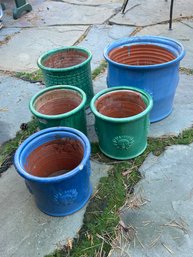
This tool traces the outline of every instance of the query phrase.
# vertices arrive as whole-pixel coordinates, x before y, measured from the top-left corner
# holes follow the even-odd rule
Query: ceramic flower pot
[[[77,130],[71,128],[59,127],[42,130],[34,134],[27,139],[20,145],[15,154],[14,161],[15,167],[17,171],[25,180],[28,188],[34,196],[36,204],[41,211],[52,216],[65,216],[77,211],[85,205],[91,195],[90,172],[90,145],[86,136]]]
[[[76,87],[65,85],[61,85],[57,86],[53,86],[42,90],[32,97],[29,106],[30,110],[34,116],[38,119],[40,129],[43,129],[51,127],[62,126],[71,127],[79,130],[86,134],[87,133],[86,122],[85,108],[86,102],[86,96],[84,92],[80,89]]]
[[[149,113],[152,108],[153,101],[150,95],[144,91],[130,87],[112,87],[104,90],[95,95],[91,102],[91,109],[95,116],[95,126],[96,132],[98,136],[99,142],[99,146],[102,152],[106,155],[112,158],[120,160],[130,159],[135,157],[139,155],[146,149],[147,143],[147,138],[149,123]]]
[[[91,72],[90,62],[93,55],[86,49],[75,46],[70,47],[64,47],[56,49],[51,50],[47,52],[40,56],[37,63],[39,67],[42,71],[46,87],[57,85],[70,85],[75,86],[83,90],[87,94],[87,99],[86,106],[88,106],[93,96],[93,92]]]
[[[168,116],[172,111],[174,97],[179,80],[179,64],[185,54],[183,46],[178,42],[169,38],[153,36],[138,36],[136,37],[131,37],[116,41],[105,48],[104,52],[104,56],[108,63],[108,70],[107,81],[108,87],[122,86],[122,85],[135,87],[147,91],[153,98],[154,105],[150,115],[151,122],[158,121]]]

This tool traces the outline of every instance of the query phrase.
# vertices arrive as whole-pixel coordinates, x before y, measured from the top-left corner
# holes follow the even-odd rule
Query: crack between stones
[[[97,7],[106,6],[103,4],[93,4],[95,5],[85,4],[71,3],[67,2],[69,1],[57,0],[50,0],[54,2],[59,2],[71,5],[78,6],[82,6],[93,7]]]
[[[109,25],[117,25],[124,26],[139,27],[143,28],[150,27],[157,25],[165,24],[169,23],[169,18],[168,20],[157,22],[159,23],[154,23],[142,26],[141,24],[140,26],[138,25],[126,23],[121,23],[114,21],[109,21]],[[186,17],[182,17],[173,19],[173,23],[175,22],[179,22],[184,23],[182,24],[189,26],[181,21],[186,20],[188,19],[189,20],[193,19],[193,16],[188,16]],[[192,28],[193,30],[193,27],[191,27]]]

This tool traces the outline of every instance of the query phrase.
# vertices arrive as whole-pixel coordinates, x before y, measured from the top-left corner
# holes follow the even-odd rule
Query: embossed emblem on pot
[[[114,137],[113,141],[113,145],[118,149],[125,150],[129,149],[134,143],[135,142],[133,137],[125,135],[121,135],[123,136],[118,136]]]
[[[67,206],[72,204],[76,199],[78,195],[78,193],[76,189],[71,189],[63,192],[59,192],[54,195],[54,200],[59,204],[61,204]]]

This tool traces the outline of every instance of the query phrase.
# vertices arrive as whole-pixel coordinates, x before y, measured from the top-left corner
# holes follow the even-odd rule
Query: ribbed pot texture
[[[129,65],[138,65],[136,66],[152,65],[170,62],[176,58],[174,54],[165,49],[155,45],[147,45],[139,44],[141,45],[126,46],[111,50],[109,54],[109,58],[114,61],[118,63]]]
[[[169,38],[154,36],[135,36],[137,37],[132,37],[121,39],[112,43],[105,48],[104,52],[104,56],[108,63],[107,82],[108,87],[127,86],[135,87],[139,89],[143,89],[151,95],[154,103],[153,108],[150,114],[150,121],[155,122],[165,118],[172,112],[174,98],[179,79],[179,64],[185,54],[183,46],[175,40]]]
[[[75,86],[81,89],[86,93],[87,99],[86,106],[88,106],[93,96],[93,91],[90,62],[92,58],[92,54],[87,49],[75,46],[70,47],[64,47],[56,49],[51,50],[45,53],[40,56],[37,63],[39,67],[42,71],[46,87],[49,87],[55,85],[70,85]]]

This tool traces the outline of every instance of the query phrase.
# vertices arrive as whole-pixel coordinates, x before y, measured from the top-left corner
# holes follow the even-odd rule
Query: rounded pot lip
[[[54,128],[50,128],[42,130],[33,134],[24,141],[18,148],[15,153],[14,158],[14,165],[17,171],[22,177],[26,179],[34,182],[47,183],[59,182],[64,179],[67,179],[75,175],[76,173],[81,172],[85,165],[87,165],[87,161],[88,161],[90,156],[91,150],[90,144],[88,138],[81,132],[75,129],[66,127],[52,127]],[[34,139],[40,138],[44,135],[49,135],[55,132],[59,132],[70,133],[81,139],[81,140],[84,144],[84,153],[83,158],[79,165],[72,170],[65,174],[53,177],[42,177],[34,176],[25,171],[21,164],[20,157],[25,148],[29,143],[33,142]]]
[[[38,117],[37,118],[53,120],[65,118],[69,117],[73,115],[79,111],[85,106],[87,98],[86,95],[83,90],[79,89],[78,87],[67,85],[58,85],[54,86],[48,87],[40,91],[31,98],[29,105],[30,110],[34,116]],[[82,97],[82,101],[81,102],[77,107],[70,111],[62,114],[52,115],[43,114],[35,110],[34,106],[34,102],[42,95],[47,92],[54,90],[56,89],[69,89],[69,90],[78,92]]]
[[[91,101],[90,106],[91,109],[94,114],[94,115],[103,120],[116,123],[123,123],[137,120],[138,119],[139,119],[145,115],[150,112],[153,106],[153,100],[151,96],[146,92],[143,90],[135,88],[135,87],[120,86],[118,87],[114,87],[103,90],[96,94]],[[124,90],[129,90],[137,92],[142,94],[148,101],[149,102],[148,105],[145,110],[136,115],[130,117],[120,118],[115,118],[107,116],[104,115],[98,112],[95,105],[96,100],[103,95],[104,95],[107,93],[109,93],[115,91],[121,91]]]
[[[146,35],[144,36],[135,36],[126,38],[122,38],[121,40],[114,41],[114,42],[105,47],[103,55],[107,62],[117,66],[117,65],[124,68],[137,69],[153,69],[162,68],[167,66],[172,65],[182,60],[185,55],[185,51],[183,45],[178,41],[167,37],[157,36]],[[108,55],[110,51],[120,47],[126,46],[137,45],[143,45],[141,44],[155,45],[163,48],[163,44],[172,46],[172,47],[177,49],[178,47],[180,50],[180,52],[178,56],[174,59],[168,62],[163,63],[159,64],[149,65],[132,65],[122,64],[114,61],[110,59]],[[165,50],[169,51],[167,48]]]
[[[81,47],[73,46],[69,46],[71,47],[62,47],[53,49],[46,52],[41,55],[38,59],[37,64],[39,68],[45,71],[56,72],[70,71],[71,70],[82,67],[83,66],[87,63],[92,59],[92,54],[88,49]],[[84,61],[81,63],[70,67],[62,68],[53,68],[47,67],[42,64],[42,60],[47,57],[53,54],[60,52],[66,51],[68,50],[79,50],[85,52],[87,55],[88,53],[88,58]]]

